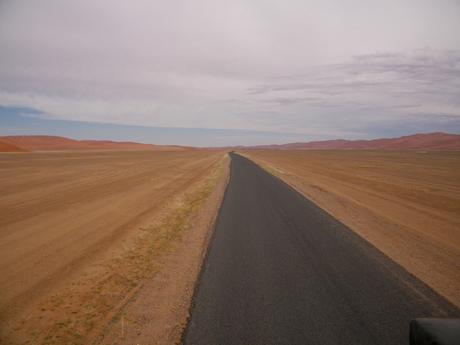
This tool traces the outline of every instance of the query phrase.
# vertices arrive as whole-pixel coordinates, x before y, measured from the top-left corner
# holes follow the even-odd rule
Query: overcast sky
[[[240,130],[247,130],[243,136],[231,135],[226,138],[199,141],[197,136],[172,131],[167,141],[185,144],[250,144],[334,138],[367,138],[443,130],[460,134],[460,0],[353,0],[320,1],[220,0],[161,1],[149,0],[128,1],[72,0],[0,0],[0,105],[5,115],[18,109],[30,109],[26,116],[44,119],[160,127],[223,129],[236,133]],[[2,134],[17,134],[4,119]],[[104,137],[102,126],[99,132],[92,135]],[[247,133],[265,133],[252,137]]]

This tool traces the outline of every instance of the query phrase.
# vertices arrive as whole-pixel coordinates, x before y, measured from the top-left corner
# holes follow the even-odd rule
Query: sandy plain
[[[284,151],[242,151],[243,154],[285,181],[345,224],[454,304],[460,307],[460,152],[374,151]]]
[[[166,265],[176,268],[191,260],[193,264],[180,285],[170,283],[178,277],[162,278],[162,286],[181,286],[167,301],[172,309],[180,308],[173,303],[181,303],[180,313],[169,317],[169,330],[158,329],[165,326],[157,323],[150,327],[151,334],[164,332],[163,339],[177,337],[187,312],[187,302],[191,295],[191,285],[195,280],[210,225],[223,193],[222,181],[226,179],[228,159],[224,152],[191,150],[173,152],[153,151],[119,152],[30,153],[0,154],[0,323],[0,338],[4,344],[87,344],[102,341],[101,336],[131,300],[142,293],[148,297],[157,288],[151,284],[147,292],[144,282],[153,277]],[[177,251],[184,239],[195,242],[194,252],[179,255]],[[206,204],[207,209],[205,216],[201,212]],[[198,232],[193,224],[201,224]],[[216,186],[220,186],[216,196]],[[201,223],[195,220],[202,217]]]

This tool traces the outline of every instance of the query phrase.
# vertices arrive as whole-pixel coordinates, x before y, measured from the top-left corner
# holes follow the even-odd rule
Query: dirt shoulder
[[[244,151],[243,154],[286,182],[331,214],[454,304],[460,307],[460,156],[456,153],[393,152],[365,151]]]
[[[223,198],[229,177],[229,159],[227,156],[220,166],[211,173],[209,179],[194,192],[194,197],[188,201],[172,215],[172,220],[165,222],[169,232],[176,232],[178,227],[182,227],[178,240],[170,246],[167,252],[161,259],[161,268],[151,278],[147,279],[142,287],[131,297],[127,299],[126,305],[117,312],[104,332],[97,337],[95,343],[100,344],[175,344],[179,343],[189,316],[189,309],[191,304],[196,283],[212,232],[215,220]]]

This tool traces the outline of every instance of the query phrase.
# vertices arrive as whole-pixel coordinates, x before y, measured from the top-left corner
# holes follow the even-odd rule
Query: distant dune
[[[266,145],[243,147],[246,149],[281,150],[322,150],[331,149],[335,150],[350,149],[348,150],[357,149],[394,150],[460,150],[460,135],[437,132],[436,133],[418,134],[397,138],[366,140],[346,140],[342,139],[334,140],[292,143],[279,145]]]
[[[27,151],[65,151],[88,150],[182,150],[186,148],[179,146],[173,146],[146,144],[131,142],[120,142],[100,140],[77,140],[56,136],[49,136],[34,135],[30,136],[8,136],[0,137],[0,152]]]
[[[343,139],[320,141],[290,143],[286,144],[276,145],[241,146],[213,148],[207,149],[240,149],[263,150],[358,150],[362,149],[373,150],[438,150],[442,151],[455,150],[460,150],[460,135],[437,132],[435,133],[417,134],[395,138],[385,138],[370,140],[347,140]],[[76,140],[64,137],[52,136],[30,135],[32,136],[0,136],[0,152],[45,151],[109,150],[176,150],[193,149],[189,147],[170,145],[163,145],[145,144],[133,142],[121,142],[102,140]]]
[[[0,140],[0,152],[23,152],[28,151],[24,149],[14,145],[8,142],[3,142],[5,141]]]

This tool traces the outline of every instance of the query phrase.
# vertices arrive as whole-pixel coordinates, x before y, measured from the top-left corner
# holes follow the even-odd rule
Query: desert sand
[[[85,344],[97,340],[130,299],[135,297],[142,289],[144,281],[159,271],[168,262],[167,258],[182,240],[193,235],[187,234],[191,220],[197,218],[219,181],[225,178],[223,172],[226,156],[223,152],[196,151],[165,152],[146,151],[132,152],[40,153],[6,154],[0,155],[0,281],[2,288],[0,296],[1,343],[68,343]],[[193,260],[195,270],[183,279],[193,282],[199,266],[201,240],[194,254],[181,260]],[[187,311],[187,297],[181,296],[182,314]],[[198,231],[200,238],[206,238],[206,227]],[[173,276],[163,281],[163,286],[178,278]],[[215,204],[219,204],[219,197],[214,196]],[[179,286],[190,289],[185,283]],[[206,219],[212,219],[212,211]]]
[[[460,308],[460,152],[448,152],[402,151],[397,152],[379,151],[242,151],[242,153],[288,183],[344,223],[387,255]]]
[[[8,142],[5,142],[0,140],[0,152],[24,152],[28,151],[24,149],[14,145]]]

